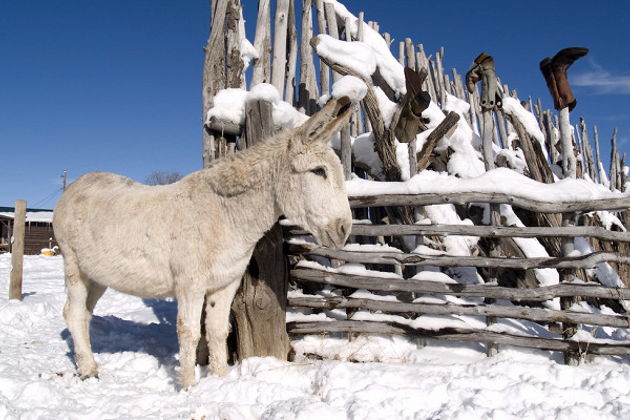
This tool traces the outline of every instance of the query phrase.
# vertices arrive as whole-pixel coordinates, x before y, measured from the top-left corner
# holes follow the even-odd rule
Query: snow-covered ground
[[[418,350],[413,342],[402,338],[360,337],[350,343],[345,339],[306,337],[294,342],[298,355],[296,362],[285,362],[270,358],[251,358],[233,367],[226,378],[218,378],[199,371],[200,383],[188,392],[177,387],[177,345],[175,327],[176,302],[172,301],[144,300],[110,291],[99,301],[92,324],[92,340],[96,358],[100,366],[100,379],[80,380],[75,374],[68,332],[61,314],[64,298],[62,257],[27,256],[25,260],[24,298],[23,302],[7,301],[10,255],[0,255],[0,419],[151,419],[155,418],[234,419],[343,419],[506,418],[615,419],[630,418],[630,366],[626,360],[598,358],[593,363],[571,368],[558,363],[558,355],[505,349],[495,358],[486,358],[480,346],[429,346]],[[336,356],[338,360],[309,360],[303,354],[314,350]],[[358,364],[347,360],[374,360]]]

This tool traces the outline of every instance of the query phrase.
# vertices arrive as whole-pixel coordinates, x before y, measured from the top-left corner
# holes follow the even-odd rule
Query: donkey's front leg
[[[209,355],[209,367],[211,372],[223,377],[227,372],[227,339],[229,332],[229,319],[232,302],[240,284],[240,277],[224,288],[209,295],[206,300],[206,337],[208,345]]]
[[[195,292],[189,290],[178,294],[177,332],[179,341],[180,375],[181,384],[183,388],[188,388],[196,384],[195,375],[196,349],[201,333],[200,334],[201,327],[200,323],[203,304],[203,293]]]

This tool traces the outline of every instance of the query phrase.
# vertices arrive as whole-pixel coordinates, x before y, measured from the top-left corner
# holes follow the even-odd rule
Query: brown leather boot
[[[497,88],[495,67],[493,57],[482,52],[474,61],[473,65],[466,75],[466,83],[469,93],[473,92],[476,83],[481,79],[482,83],[481,104],[482,108],[493,110],[502,106],[502,99]]]
[[[422,81],[419,75],[409,67],[404,68],[407,92],[401,104],[402,110],[394,132],[397,139],[403,143],[407,143],[414,139],[419,132],[426,130],[426,127],[423,122],[421,114],[429,105],[431,98],[428,92],[422,91]]]
[[[571,90],[568,80],[567,71],[574,61],[582,57],[587,54],[589,50],[583,47],[571,47],[560,50],[553,58],[547,57],[540,62],[540,69],[546,81],[549,90],[554,101],[554,109],[560,110],[568,106],[570,112],[575,108],[577,101]]]

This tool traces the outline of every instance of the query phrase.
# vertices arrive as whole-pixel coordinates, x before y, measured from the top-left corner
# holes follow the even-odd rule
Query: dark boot
[[[574,61],[582,57],[588,53],[589,49],[581,47],[570,47],[561,50],[552,58],[547,57],[540,62],[540,68],[548,87],[554,101],[554,108],[559,111],[567,106],[571,112],[575,107],[577,102],[571,90],[568,80],[567,71]]]
[[[494,61],[490,55],[482,53],[474,60],[473,65],[466,75],[466,83],[469,93],[473,93],[476,82],[482,80],[481,108],[493,110],[502,105],[502,99],[500,94],[498,93]]]
[[[429,94],[421,89],[422,81],[418,74],[410,68],[406,67],[404,68],[407,92],[404,97],[400,107],[402,107],[400,116],[395,128],[395,136],[400,142],[407,143],[414,139],[419,132],[426,130],[426,126],[423,124],[421,114],[429,105],[431,98]]]

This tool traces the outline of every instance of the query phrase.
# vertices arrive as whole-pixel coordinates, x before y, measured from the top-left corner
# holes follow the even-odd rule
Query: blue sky
[[[201,74],[204,45],[208,37],[209,1],[121,0],[0,0],[0,137],[2,164],[0,187],[0,206],[12,206],[16,198],[26,199],[30,207],[52,208],[59,196],[62,170],[68,170],[70,180],[93,170],[117,172],[142,182],[153,170],[192,172],[201,168]],[[343,2],[353,14],[365,10],[367,20],[379,21],[381,32],[389,32],[396,41],[410,36],[416,43],[423,43],[428,54],[445,46],[445,69],[455,67],[463,74],[480,51],[494,55],[498,76],[524,99],[541,97],[546,108],[552,105],[537,63],[567,45],[590,47],[589,55],[575,63],[568,73],[579,104],[572,114],[572,123],[583,115],[589,124],[598,126],[606,163],[612,129],[618,126],[621,151],[630,151],[630,1],[615,0],[598,3],[582,0],[568,2],[531,0],[527,2],[486,1],[479,3],[466,1],[428,2],[409,0],[347,0]],[[243,0],[249,40],[253,40],[257,1]]]

